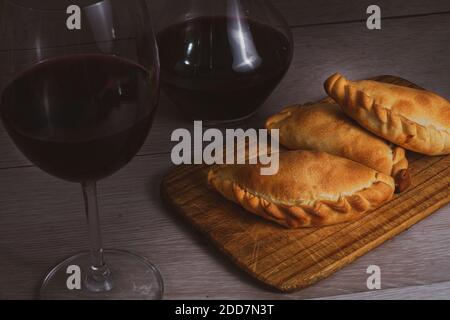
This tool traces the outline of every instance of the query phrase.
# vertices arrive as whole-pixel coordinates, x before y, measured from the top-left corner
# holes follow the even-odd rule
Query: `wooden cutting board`
[[[376,247],[420,221],[450,202],[450,156],[436,157],[429,157],[416,154],[409,154],[410,166],[413,183],[412,187],[383,206],[357,221],[328,227],[288,230],[251,214],[208,188],[206,184],[206,174],[209,168],[205,166],[180,166],[164,178],[162,185],[162,197],[238,266],[260,281],[283,292],[295,291],[310,285],[330,275]],[[373,79],[381,81],[419,88],[406,80],[391,76],[381,76]]]

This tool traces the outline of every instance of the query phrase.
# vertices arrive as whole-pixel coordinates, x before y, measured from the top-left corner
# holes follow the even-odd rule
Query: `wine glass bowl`
[[[137,153],[143,144],[151,128],[159,96],[159,59],[148,7],[145,0],[79,0],[49,0],[43,1],[3,0],[0,4],[1,50],[8,53],[1,56],[8,68],[8,81],[0,95],[0,115],[6,130],[16,145],[29,160],[41,169],[56,177],[82,184],[89,229],[90,252],[78,254],[65,260],[52,270],[46,278],[41,289],[41,297],[51,299],[78,298],[106,298],[153,299],[162,297],[163,289],[162,279],[157,269],[142,256],[119,250],[104,250],[101,241],[96,192],[96,182],[112,174],[127,164]],[[81,288],[72,289],[67,286],[67,268],[73,265],[80,267],[83,279]],[[67,10],[68,5],[77,5],[79,9],[80,28],[69,28],[68,20],[72,13]]]
[[[290,66],[293,55],[293,42],[290,27],[269,0],[204,0],[179,2],[174,0],[168,0],[158,28],[157,39],[161,62],[162,89],[181,111],[194,120],[202,120],[208,125],[225,125],[242,121],[252,116],[269,96],[280,82]]]
[[[18,148],[35,164],[45,171],[57,177],[74,182],[97,181],[115,172],[131,160],[141,147],[150,129],[156,103],[155,92],[151,92],[151,82],[146,70],[136,64],[113,56],[91,54],[89,55],[71,55],[42,62],[29,69],[17,78],[4,90],[1,113],[6,128]]]

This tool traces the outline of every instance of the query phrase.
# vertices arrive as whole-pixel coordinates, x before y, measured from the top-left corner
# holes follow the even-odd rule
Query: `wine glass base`
[[[39,299],[50,300],[120,300],[124,299],[129,300],[157,300],[162,299],[164,290],[162,278],[156,267],[144,258],[138,255],[127,251],[119,250],[104,250],[104,258],[111,272],[111,289],[106,291],[98,292],[93,292],[86,283],[86,279],[90,274],[90,252],[83,252],[75,255],[63,261],[51,270],[45,278],[41,286],[39,294]]]

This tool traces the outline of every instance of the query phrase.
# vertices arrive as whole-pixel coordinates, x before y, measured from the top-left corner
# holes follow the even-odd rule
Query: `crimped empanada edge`
[[[431,126],[426,127],[377,104],[374,99],[353,85],[340,74],[335,74],[328,79],[325,83],[325,89],[329,96],[333,98],[340,105],[344,112],[358,122],[364,127],[374,133],[396,144],[412,151],[432,156],[437,155],[444,155],[450,153],[450,133]]]
[[[247,210],[255,214],[278,223],[288,228],[314,227],[330,225],[351,221],[361,217],[363,213],[376,208],[391,199],[394,191],[393,185],[389,183],[390,177],[380,173],[376,173],[375,179],[369,187],[356,192],[352,195],[341,196],[338,201],[324,200],[318,200],[311,204],[306,205],[299,204],[293,205],[281,204],[263,197],[239,184],[229,179],[222,179],[216,176],[214,168],[208,172],[208,184],[226,198],[240,205]]]
[[[280,123],[288,118],[292,116],[292,112],[293,112],[301,105],[292,105],[285,108],[284,108],[279,112],[271,116],[266,120],[265,124],[265,128],[269,130],[275,128],[277,128]]]
[[[394,179],[397,193],[401,193],[410,187],[411,183],[411,176],[409,170],[409,163],[407,159],[405,150],[401,147],[396,146],[392,146],[393,164],[391,175]]]

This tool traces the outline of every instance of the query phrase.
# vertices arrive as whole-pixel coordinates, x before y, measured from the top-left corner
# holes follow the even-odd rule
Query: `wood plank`
[[[366,10],[369,5],[379,5],[382,11],[382,18],[393,17],[450,11],[450,5],[448,1],[444,0],[433,0],[429,1],[417,0],[406,1],[386,0],[327,0],[305,1],[300,2],[297,0],[272,0],[272,2],[280,11],[291,26],[307,25],[314,24],[332,23],[355,20],[365,20],[367,17]],[[154,21],[160,19],[161,13],[166,9],[167,0],[149,0],[153,13]]]
[[[450,300],[450,282],[443,282],[441,283],[436,283],[431,285],[415,286],[383,290],[376,290],[369,292],[358,293],[352,294],[321,298],[320,300],[396,300]]]
[[[413,186],[408,190],[373,212],[354,222],[327,227],[295,230],[288,230],[250,214],[243,209],[208,189],[205,176],[211,167],[205,166],[183,166],[176,169],[163,180],[162,194],[166,201],[237,265],[256,279],[269,286],[285,292],[289,292],[307,287],[323,279],[352,262],[359,257],[423,219],[450,201],[450,156],[442,157],[423,157],[411,164]],[[414,84],[402,79],[389,76],[380,76],[376,80],[417,88]]]
[[[277,89],[264,105],[259,113],[248,125],[259,126],[267,116],[276,112],[283,106],[295,103],[317,100],[324,95],[322,83],[333,72],[339,71],[353,79],[364,78],[379,74],[395,74],[412,80],[420,85],[437,92],[448,98],[450,94],[450,89],[447,84],[450,83],[450,60],[445,57],[450,56],[450,48],[447,44],[450,37],[450,15],[393,20],[386,21],[382,30],[375,32],[368,31],[362,23],[355,23],[295,29],[295,57],[288,74]],[[169,141],[171,132],[178,127],[191,128],[193,123],[183,118],[177,110],[163,94],[152,131],[140,154],[168,153],[174,145]],[[16,151],[0,123],[0,146],[2,153],[0,160],[0,168],[30,164],[20,153]]]
[[[443,209],[321,282],[294,294],[281,294],[263,288],[234,266],[198,235],[171,210],[164,205],[159,195],[159,185],[164,175],[171,167],[168,155],[156,155],[136,158],[123,170],[100,183],[100,203],[105,246],[133,250],[146,256],[160,268],[165,281],[167,299],[221,299],[289,299],[312,298],[355,293],[366,291],[366,267],[375,263],[382,268],[382,289],[431,284],[450,280],[448,264],[450,253],[447,249],[450,242],[450,206]],[[17,299],[31,299],[35,296],[39,282],[52,265],[73,253],[85,249],[87,244],[82,198],[79,186],[61,181],[45,174],[35,167],[28,168],[0,170],[0,251],[2,255],[0,262],[0,298]]]
[[[373,1],[369,0],[323,0],[302,2],[300,6],[297,0],[275,0],[274,3],[284,15],[291,26],[301,26],[315,24],[333,23],[356,20],[366,20],[368,16],[366,12],[369,5],[376,5],[380,6],[383,18],[395,17],[424,14],[436,12],[446,12],[450,11],[450,4],[444,0],[435,0],[426,2],[419,0],[408,1],[382,0]]]

